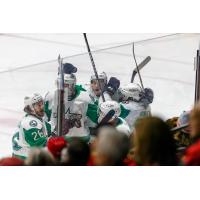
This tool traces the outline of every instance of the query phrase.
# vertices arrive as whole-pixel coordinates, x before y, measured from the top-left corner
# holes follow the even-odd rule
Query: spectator
[[[165,165],[163,166],[170,165],[176,165],[175,143],[174,142],[172,135],[168,126],[164,121],[156,117],[147,117],[137,121],[136,126],[135,125],[136,131],[134,141],[135,147],[134,151],[135,157],[137,164],[142,165]]]
[[[184,148],[190,145],[191,143],[190,130],[190,126],[189,126],[185,128],[180,130],[181,131],[177,131],[174,135],[174,139],[176,140],[177,146],[179,148]],[[184,111],[180,116],[177,121],[177,127],[180,127],[181,126],[189,123],[190,115],[190,111]]]
[[[25,165],[32,166],[51,166],[56,165],[55,159],[53,158],[52,154],[49,153],[46,149],[42,148],[36,148],[31,150],[29,155],[27,159],[25,161]]]
[[[116,128],[112,127],[102,127],[99,131],[95,146],[95,154],[94,161],[95,165],[108,166],[120,165],[124,165],[123,161],[126,157],[129,150],[130,144],[128,136],[123,133],[116,130]]]
[[[63,149],[61,155],[61,163],[62,165],[73,166],[83,166],[87,165],[88,159],[89,159],[90,151],[89,145],[84,141],[80,138],[72,138],[68,143],[66,148]]]
[[[23,166],[24,164],[24,160],[14,157],[8,157],[0,159],[0,166]]]
[[[61,151],[64,150],[62,149],[66,147],[67,143],[65,139],[63,138],[65,137],[53,137],[49,139],[47,143],[47,147],[49,151],[53,155],[56,160],[60,161],[61,157]]]
[[[179,118],[180,117],[173,117],[166,120],[167,125],[171,128],[170,129],[178,127],[177,126],[177,122]]]
[[[191,131],[190,135],[194,142],[198,140],[200,137],[200,102],[192,109],[191,114],[190,123]]]
[[[198,103],[193,109],[191,112],[190,123],[191,130],[190,134],[193,143],[187,148],[183,157],[182,158],[182,163],[185,165],[200,165],[200,103]]]
[[[200,140],[199,140],[194,144],[192,145],[187,148],[183,157],[182,158],[182,163],[183,165],[192,166],[200,166]]]

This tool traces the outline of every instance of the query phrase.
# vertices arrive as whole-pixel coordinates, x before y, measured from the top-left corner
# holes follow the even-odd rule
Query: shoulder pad
[[[53,94],[51,92],[47,92],[44,98],[44,101],[51,101],[53,98]]]
[[[75,99],[86,103],[90,103],[91,101],[91,99],[88,92],[81,92],[80,95]]]
[[[25,129],[27,130],[32,128],[36,128],[41,129],[42,127],[42,122],[38,119],[36,117],[32,116],[29,115],[29,116],[24,117],[21,122],[21,126]]]

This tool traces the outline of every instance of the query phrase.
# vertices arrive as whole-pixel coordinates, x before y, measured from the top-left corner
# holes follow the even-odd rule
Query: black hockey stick
[[[86,33],[83,33],[85,41],[87,48],[89,54],[93,69],[94,72],[97,80],[98,82],[99,87],[101,92],[101,97],[102,95],[103,102],[105,102],[105,98],[103,94],[103,88],[101,88],[101,84],[100,84],[98,75],[97,71],[93,58],[89,45],[87,38],[87,37]]]
[[[137,70],[137,66],[133,71],[131,79],[131,83],[133,83],[135,77],[138,72],[139,69],[140,71],[151,59],[151,57],[149,56],[145,58],[138,66],[138,70]]]
[[[102,126],[108,123],[109,120],[114,116],[115,112],[113,109],[109,111],[101,121],[98,125],[98,126]]]
[[[140,81],[142,89],[144,90],[144,88],[141,76],[139,70],[136,59],[135,55],[134,46],[134,41],[133,43],[133,50],[132,48],[133,52],[133,56],[136,66],[137,72],[139,76]]]
[[[110,110],[101,121],[95,128],[91,129],[90,130],[90,135],[95,136],[97,136],[98,131],[97,131],[100,127],[109,125],[109,123],[108,123],[110,119],[114,116],[115,112],[114,110]]]

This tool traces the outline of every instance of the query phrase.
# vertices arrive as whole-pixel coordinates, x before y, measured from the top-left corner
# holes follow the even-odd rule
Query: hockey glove
[[[77,68],[71,64],[70,63],[67,63],[63,64],[63,71],[65,74],[69,74],[76,73],[77,72]]]
[[[120,81],[116,78],[115,77],[111,77],[107,85],[105,86],[104,91],[106,91],[110,94],[113,95],[118,89],[120,85]]]
[[[150,88],[145,88],[144,91],[143,95],[141,99],[141,102],[145,104],[146,105],[147,105],[153,102],[154,97],[154,93],[152,89]]]
[[[145,88],[144,91],[145,91],[145,95],[149,102],[150,103],[152,103],[154,98],[154,93],[152,89],[150,88]]]

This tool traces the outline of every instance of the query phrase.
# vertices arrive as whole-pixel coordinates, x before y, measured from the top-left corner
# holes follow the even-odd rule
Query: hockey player
[[[102,90],[106,101],[107,100],[119,100],[115,97],[117,96],[117,91],[120,85],[120,81],[115,77],[111,77],[108,82],[107,80],[107,76],[105,72],[103,72],[98,75],[98,81],[95,75],[92,75],[91,78],[91,83],[89,89],[86,90],[89,92],[89,96],[91,99],[91,101],[95,103],[100,101],[101,102],[102,102],[101,95],[101,88]],[[100,88],[99,86],[100,83]]]
[[[143,117],[152,115],[151,114],[151,109],[149,103],[150,105],[153,101],[154,95],[153,90],[149,88],[145,88],[143,91],[140,85],[134,83],[130,83],[120,88],[119,91],[119,102],[121,102],[121,105],[126,108],[129,112],[124,115],[124,118],[128,124],[132,132],[134,128],[134,125],[137,119]]]
[[[76,73],[77,69],[76,67],[69,63],[65,63],[63,66],[64,76],[64,112],[63,133],[62,133],[68,141],[73,137],[77,137],[81,138],[85,141],[89,141],[90,137],[89,133],[90,133],[88,126],[86,126],[87,120],[89,118],[97,118],[96,112],[95,110],[94,115],[92,109],[89,105],[88,107],[89,101],[90,103],[89,97],[86,93],[86,89],[84,89],[82,85],[80,85],[76,84],[76,77],[74,73]],[[56,130],[57,122],[57,105],[58,107],[57,98],[57,89],[52,96],[51,92],[47,94],[45,98],[45,112],[51,114],[48,116],[48,120],[49,118],[53,129]],[[92,121],[97,121],[96,119]]]
[[[129,127],[126,121],[120,117],[121,111],[120,104],[115,101],[106,101],[101,103],[100,102],[99,110],[99,114],[98,121],[99,125],[107,116],[108,114],[109,115],[109,111],[113,110],[114,112],[110,116],[108,116],[108,120],[105,121],[106,125],[108,125],[108,124],[115,127],[117,130],[124,133],[128,136],[132,135]]]
[[[56,79],[55,84],[56,88],[54,92],[47,92],[47,94],[46,94],[44,99],[45,103],[44,107],[45,113],[45,119],[48,121],[52,120],[51,119],[53,103],[53,101],[55,101],[57,97],[56,98],[57,93],[56,92],[58,83],[58,79]],[[73,66],[73,65],[69,63],[65,63],[64,65],[63,63],[63,70],[64,74],[70,74],[75,73],[77,72],[77,68]]]
[[[96,103],[98,101],[101,94],[101,89],[105,89],[104,88],[107,83],[107,76],[105,72],[103,72],[98,75],[99,80],[97,80],[97,79],[95,75],[92,75],[90,81],[90,86],[87,90],[89,94],[90,99],[91,97],[91,102]],[[100,83],[100,88],[99,86]],[[99,84],[98,82],[99,81]]]
[[[102,90],[105,98],[105,100],[116,100],[116,98],[115,96],[120,85],[120,81],[116,78],[115,77],[111,77],[108,82],[107,76],[105,72],[103,72],[98,75],[98,81],[95,75],[92,75],[90,79],[90,85],[85,87],[87,91],[88,95],[90,99],[90,104],[94,104],[98,105],[99,103],[103,101],[101,97]],[[100,84],[100,88],[99,86]]]
[[[44,102],[42,97],[40,94],[36,93],[31,96],[25,97],[24,102],[24,112],[26,113],[18,125],[18,128],[12,139],[13,156],[19,157],[23,159],[24,159],[28,156],[29,152],[32,147],[44,147],[46,144],[47,140],[51,135],[51,125],[45,121],[43,120],[44,112]]]
[[[98,112],[100,104],[103,102],[103,99],[101,95],[102,91],[103,93],[106,102],[107,101],[112,101],[113,95],[114,94],[115,94],[118,89],[120,85],[120,81],[116,78],[115,77],[111,77],[107,83],[107,76],[105,72],[103,72],[98,75],[98,81],[95,75],[92,75],[91,77],[91,81],[90,86],[87,90],[87,94],[90,100],[89,101],[88,107],[90,112],[88,112],[89,117],[90,116],[87,120],[87,126],[89,127],[90,131],[92,134],[96,132],[95,129],[98,124],[98,122],[97,120],[99,116],[99,112]],[[124,111],[123,107],[122,110],[123,111]],[[99,86],[100,83],[100,88]]]

